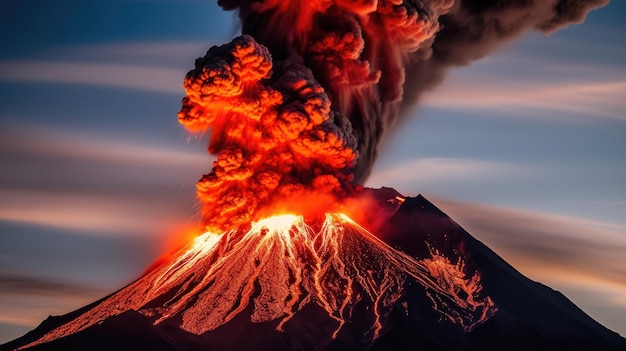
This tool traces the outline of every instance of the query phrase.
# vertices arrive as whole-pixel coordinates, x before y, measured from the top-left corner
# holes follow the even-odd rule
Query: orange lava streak
[[[480,276],[476,274],[470,277],[463,273],[463,263],[452,264],[438,252],[433,250],[430,258],[418,260],[392,248],[343,214],[327,214],[323,223],[314,226],[317,230],[307,224],[302,216],[286,214],[254,222],[247,229],[233,230],[220,234],[206,233],[197,238],[168,262],[154,269],[132,284],[116,293],[71,322],[61,326],[38,340],[35,344],[51,340],[80,331],[107,318],[129,310],[136,310],[150,318],[154,324],[172,323],[191,333],[202,334],[211,331],[228,322],[245,311],[251,311],[249,317],[252,322],[265,322],[276,321],[276,329],[281,330],[295,314],[309,304],[316,304],[337,322],[333,337],[337,337],[347,322],[353,323],[351,312],[358,306],[372,312],[371,318],[358,323],[371,323],[366,338],[373,340],[379,337],[386,320],[394,308],[400,308],[406,289],[413,284],[421,286],[443,318],[468,330],[492,316],[496,310],[491,300],[481,295]]]
[[[337,320],[339,324],[331,337],[337,338],[338,333],[345,322],[344,317],[344,312],[347,305],[353,300],[353,293],[352,288],[353,282],[345,263],[337,253],[340,252],[338,237],[343,235],[343,228],[328,220],[333,217],[327,215],[326,220],[320,231],[316,240],[316,251],[318,255],[320,264],[316,273],[315,285],[324,309],[328,312],[331,317]]]
[[[462,319],[464,317],[454,313],[446,313],[446,317],[452,321],[462,325],[466,331],[471,331],[474,327],[490,317],[490,313],[495,310],[495,305],[490,297],[486,297],[481,301],[476,301],[482,289],[480,282],[480,276],[477,274],[469,278],[464,272],[465,270],[464,263],[460,258],[456,264],[451,263],[449,259],[443,255],[436,249],[429,247],[431,257],[422,261],[428,269],[431,276],[435,278],[438,284],[442,289],[447,290],[447,295],[453,299],[456,305],[461,306],[465,309],[475,311],[482,307],[482,312],[481,317],[468,323]]]

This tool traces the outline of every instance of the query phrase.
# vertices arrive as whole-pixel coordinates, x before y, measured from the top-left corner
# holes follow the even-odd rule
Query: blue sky
[[[210,168],[211,159],[206,153],[206,140],[191,139],[175,119],[184,92],[181,86],[184,75],[211,45],[225,43],[240,32],[233,13],[222,12],[212,1],[136,1],[106,0],[41,2],[29,0],[8,0],[0,6],[0,198],[0,343],[21,335],[50,314],[62,314],[97,299],[131,281],[174,240],[174,236],[196,222],[195,181]],[[428,94],[385,142],[368,185],[394,187],[405,195],[423,194],[527,276],[561,291],[598,321],[626,336],[626,159],[626,48],[622,43],[626,32],[626,2],[613,0],[611,4],[590,14],[583,25],[572,26],[548,36],[532,32],[471,66],[453,69],[444,83]]]

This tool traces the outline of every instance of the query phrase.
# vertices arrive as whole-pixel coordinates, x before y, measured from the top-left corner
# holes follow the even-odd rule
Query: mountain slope
[[[598,323],[586,314],[560,293],[527,278],[516,270],[490,249],[472,236],[451,219],[422,196],[407,198],[401,207],[380,231],[387,243],[411,255],[420,256],[428,250],[428,244],[437,247],[448,257],[471,257],[470,263],[481,275],[484,292],[491,297],[498,308],[498,313],[492,318],[476,328],[469,336],[472,345],[477,349],[483,350],[520,349],[520,350],[551,346],[573,350],[626,350],[626,340]]]
[[[308,219],[291,215],[273,217],[224,234],[203,234],[178,253],[123,289],[87,307],[62,317],[52,317],[32,332],[0,348],[6,350],[22,347],[34,350],[60,350],[99,349],[133,350],[146,346],[153,350],[187,350],[204,349],[255,350],[259,347],[280,350],[382,350],[397,349],[418,350],[521,350],[551,347],[576,350],[626,350],[626,340],[595,322],[559,293],[527,279],[421,196],[405,199],[393,190],[364,190],[364,196],[372,196],[377,205],[364,207],[364,217],[376,217],[375,236],[343,214],[327,214],[324,218]]]

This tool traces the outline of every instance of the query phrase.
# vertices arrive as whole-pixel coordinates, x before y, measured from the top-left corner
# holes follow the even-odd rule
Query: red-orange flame
[[[256,213],[270,205],[279,207],[289,202],[310,207],[309,203],[322,197],[328,198],[345,193],[351,180],[350,169],[356,160],[355,141],[347,120],[330,109],[331,103],[323,88],[316,82],[310,71],[299,64],[293,64],[280,75],[273,71],[271,58],[266,48],[244,35],[223,46],[211,48],[205,57],[196,61],[196,68],[188,73],[184,85],[187,95],[183,100],[183,106],[178,119],[193,132],[212,129],[209,152],[218,154],[212,170],[198,182],[198,197],[203,205],[202,213],[207,229],[216,231],[225,230],[261,217]]]
[[[104,300],[72,321],[55,329],[30,346],[75,333],[128,310],[135,310],[150,318],[154,324],[169,323],[195,334],[204,334],[232,321],[239,314],[250,310],[250,322],[277,321],[277,329],[281,330],[306,305],[318,305],[337,323],[332,337],[338,336],[346,322],[351,320],[355,309],[365,307],[369,315],[370,328],[364,337],[373,340],[379,336],[392,310],[401,306],[406,290],[413,284],[421,286],[432,302],[432,306],[443,318],[470,330],[493,315],[497,309],[489,297],[483,296],[479,274],[465,275],[462,260],[454,264],[434,249],[430,258],[417,259],[392,248],[342,213],[328,213],[321,222],[307,224],[301,215],[285,214],[252,222],[248,230],[231,230],[222,234],[206,233],[197,237],[168,261],[157,267],[135,282]]]

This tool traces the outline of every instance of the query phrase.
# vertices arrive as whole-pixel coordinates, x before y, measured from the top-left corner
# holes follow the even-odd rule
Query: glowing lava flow
[[[416,259],[392,248],[343,214],[326,214],[324,222],[308,225],[301,216],[287,214],[268,218],[251,224],[248,229],[233,230],[220,235],[207,233],[197,238],[168,262],[156,268],[132,284],[116,293],[71,322],[52,331],[33,344],[38,344],[80,331],[107,318],[129,310],[136,310],[150,318],[154,324],[174,325],[194,334],[204,334],[232,321],[234,317],[246,311],[252,323],[275,321],[277,330],[281,330],[297,313],[310,303],[319,306],[336,322],[333,337],[337,337],[346,323],[352,322],[355,309],[370,311],[367,320],[370,326],[365,336],[372,341],[378,337],[392,309],[399,309],[408,314],[407,304],[411,304],[411,300],[405,296],[408,288],[418,286],[443,319],[459,325],[468,331],[494,314],[496,309],[490,298],[481,295],[480,278],[477,273],[469,278],[464,272],[462,262],[452,264],[438,252],[432,250],[431,257],[422,260]]]

